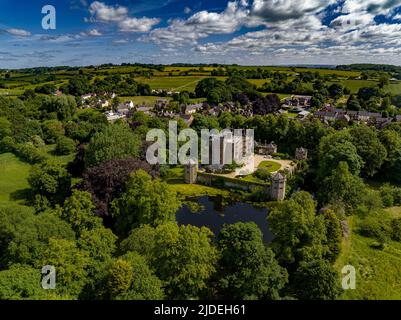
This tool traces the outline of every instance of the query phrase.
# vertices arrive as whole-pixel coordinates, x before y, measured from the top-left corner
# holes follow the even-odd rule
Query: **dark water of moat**
[[[269,243],[272,241],[273,237],[268,227],[267,216],[267,209],[256,208],[250,204],[242,202],[235,202],[228,204],[224,202],[223,198],[219,197],[211,197],[205,196],[191,200],[196,202],[201,206],[201,210],[195,213],[191,211],[189,207],[185,205],[178,211],[176,216],[178,224],[183,225],[193,225],[199,227],[205,226],[214,232],[215,236],[219,233],[224,224],[234,224],[238,222],[255,222],[261,230],[264,236],[264,242]]]

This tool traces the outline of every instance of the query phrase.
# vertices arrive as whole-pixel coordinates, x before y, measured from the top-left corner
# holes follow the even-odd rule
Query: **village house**
[[[127,117],[124,115],[119,113],[115,113],[111,111],[109,111],[105,113],[107,120],[107,121],[111,122]]]
[[[184,114],[188,115],[192,115],[196,113],[201,110],[202,110],[203,106],[203,104],[201,103],[197,104],[194,104],[185,106],[184,109]]]
[[[285,99],[285,105],[294,107],[298,107],[307,108],[311,106],[311,101],[312,97],[311,96],[293,95],[292,97],[288,98]]]
[[[90,93],[88,94],[82,95],[81,98],[82,101],[85,101],[93,97],[96,97],[96,94],[92,93]]]
[[[125,117],[129,116],[132,113],[134,105],[132,101],[127,101],[123,103],[122,103],[117,106],[117,113],[124,116]]]
[[[104,100],[100,99],[99,101],[98,99],[98,107],[102,108],[106,108],[110,106],[110,104],[108,100]]]
[[[297,116],[297,119],[301,120],[305,120],[311,113],[308,111],[304,110],[304,111],[299,112]]]
[[[155,114],[153,111],[153,107],[145,106],[140,106],[136,108],[136,112],[143,112],[144,114],[152,117],[156,115]]]

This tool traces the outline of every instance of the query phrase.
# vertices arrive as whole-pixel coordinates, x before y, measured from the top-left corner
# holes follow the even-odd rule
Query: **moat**
[[[212,197],[204,196],[193,200],[200,206],[200,209],[194,212],[190,209],[188,205],[184,205],[176,214],[177,222],[181,225],[193,225],[199,227],[205,226],[214,232],[215,236],[219,233],[224,224],[234,224],[238,222],[252,222],[256,223],[263,233],[265,243],[269,243],[273,238],[268,226],[267,217],[267,208],[257,208],[248,203],[240,202],[236,201],[231,203],[226,203],[227,200],[220,197]]]

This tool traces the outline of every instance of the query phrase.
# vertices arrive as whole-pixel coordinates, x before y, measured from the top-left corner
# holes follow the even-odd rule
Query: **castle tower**
[[[286,182],[287,180],[285,175],[279,172],[274,175],[272,179],[271,194],[271,198],[275,201],[282,201],[285,199],[286,191]]]
[[[185,176],[185,183],[188,184],[195,184],[197,180],[197,175],[198,165],[193,161],[188,164],[184,166]]]
[[[297,148],[296,151],[295,156],[296,160],[307,160],[308,158],[308,150],[303,148]]]

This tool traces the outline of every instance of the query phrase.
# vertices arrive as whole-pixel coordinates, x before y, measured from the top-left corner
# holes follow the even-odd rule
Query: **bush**
[[[47,158],[47,154],[43,151],[37,148],[30,142],[26,143],[16,145],[15,150],[16,155],[23,160],[24,160],[32,164],[34,164],[42,162],[46,160]]]
[[[13,152],[14,150],[15,142],[13,138],[8,136],[6,137],[4,137],[0,142],[0,153],[2,153]]]
[[[388,218],[384,216],[375,215],[367,217],[364,221],[360,223],[359,228],[359,233],[363,236],[371,238],[377,240],[381,244],[388,242],[391,238],[393,234],[392,228]]]
[[[261,168],[257,170],[254,175],[255,175],[255,177],[259,179],[268,182],[266,181],[270,181],[271,177],[271,174],[270,174],[268,169],[264,168]]]
[[[59,136],[57,139],[56,143],[56,147],[55,151],[57,155],[67,155],[71,154],[76,150],[76,146],[75,141],[67,137],[63,136]]]
[[[397,241],[401,241],[401,218],[397,218],[399,219],[395,219],[391,222],[392,234],[392,240]]]

